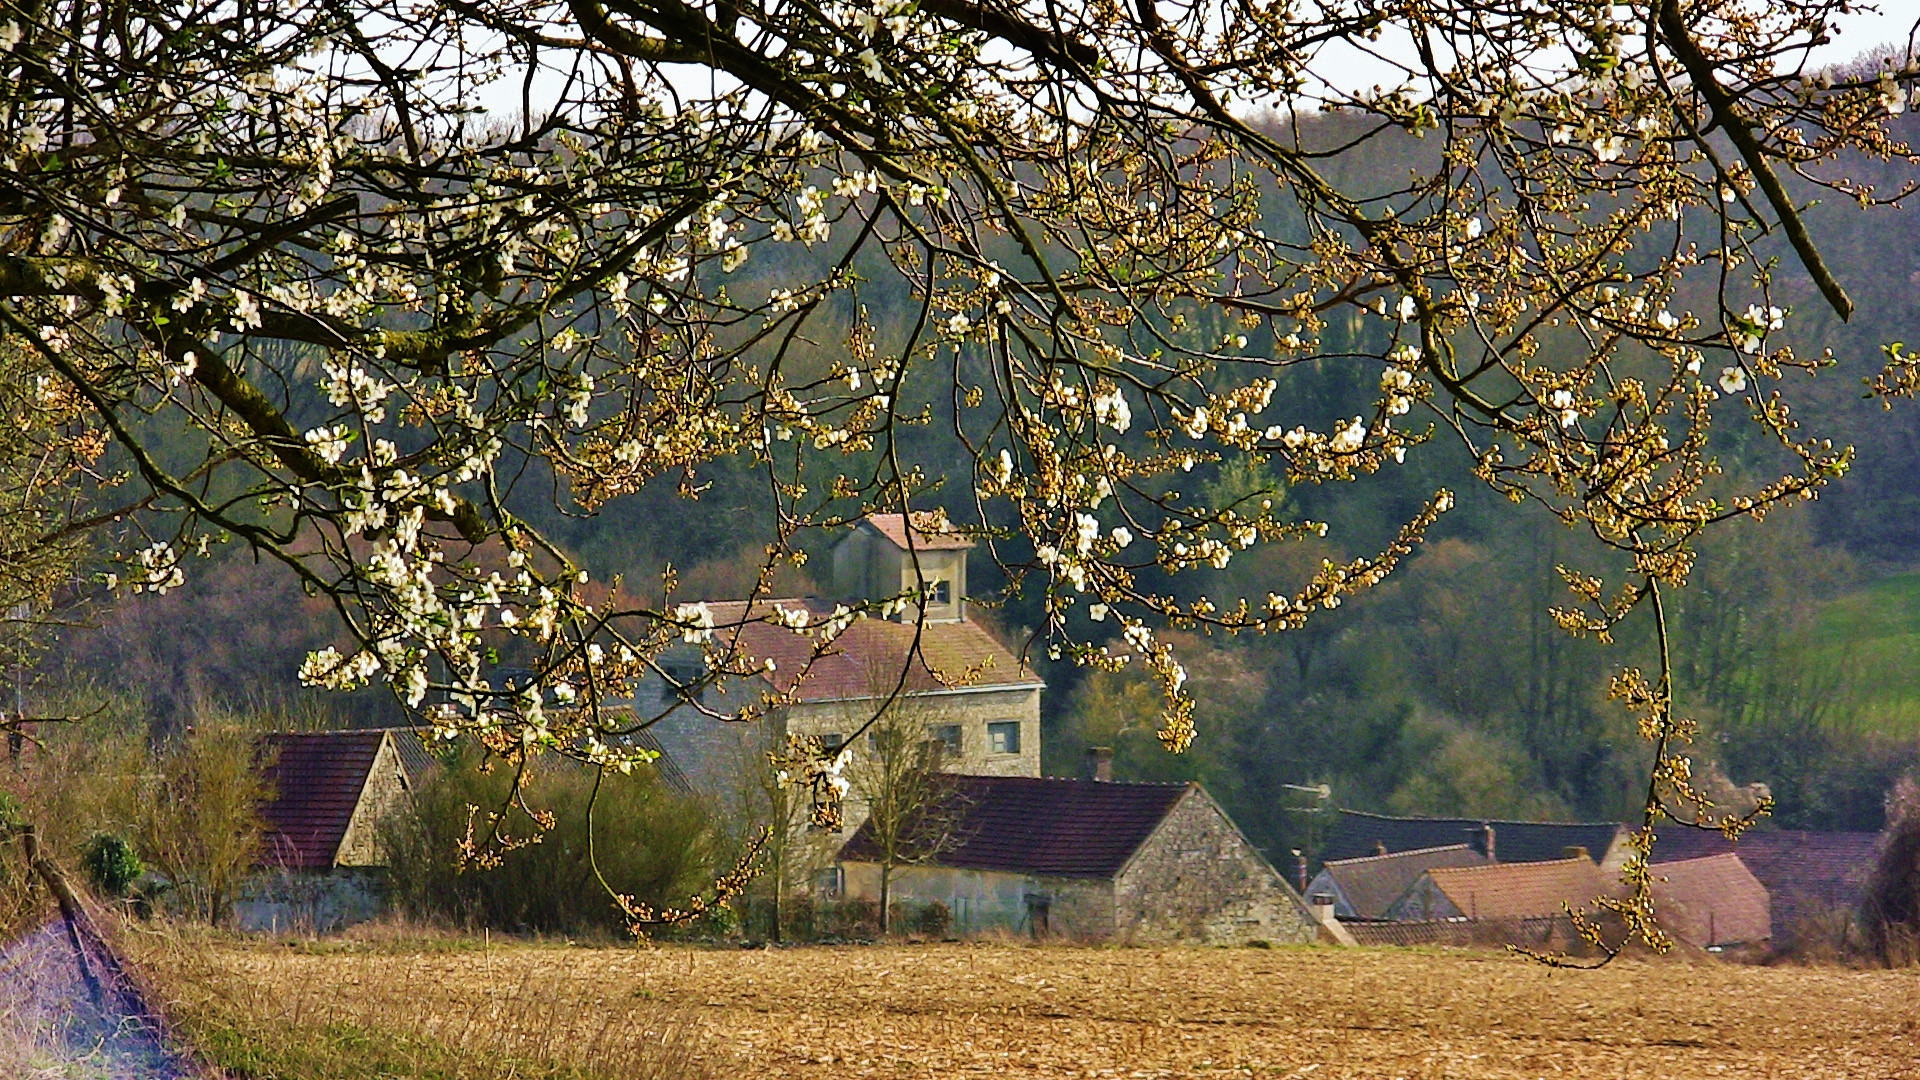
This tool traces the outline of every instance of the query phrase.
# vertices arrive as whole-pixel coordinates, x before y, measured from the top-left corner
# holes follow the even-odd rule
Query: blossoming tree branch
[[[1264,461],[1292,486],[1347,483],[1427,453],[1468,455],[1484,483],[1586,531],[1621,555],[1610,567],[1563,567],[1572,598],[1555,616],[1570,632],[1603,636],[1686,582],[1701,529],[1814,494],[1848,459],[1792,419],[1794,383],[1838,358],[1787,349],[1776,276],[1792,271],[1843,318],[1852,304],[1801,217],[1811,191],[1873,206],[1905,194],[1853,188],[1840,165],[1851,155],[1906,155],[1885,127],[1914,91],[1914,64],[1838,79],[1814,65],[1840,1],[1669,0],[1620,6],[1528,0],[1041,3],[1036,0],[289,0],[0,0],[0,329],[61,424],[78,415],[120,471],[72,520],[131,522],[140,531],[112,582],[135,593],[175,588],[210,540],[243,542],[331,600],[357,648],[313,654],[300,677],[338,689],[383,679],[448,735],[473,735],[501,754],[557,753],[621,769],[645,756],[617,738],[657,717],[611,710],[674,644],[702,645],[710,681],[755,669],[703,603],[642,603],[603,587],[512,509],[528,462],[538,462],[569,509],[587,512],[654,482],[698,495],[698,469],[730,457],[752,463],[776,505],[768,563],[801,557],[797,539],[872,511],[920,508],[936,482],[969,486],[973,512],[954,518],[1046,605],[1034,647],[1087,665],[1145,664],[1166,694],[1162,742],[1177,753],[1198,736],[1167,627],[1282,634],[1385,578],[1453,502],[1437,489],[1383,549],[1268,595],[1182,601],[1142,584],[1142,571],[1224,566],[1246,548],[1326,531],[1255,496],[1210,506],[1191,479],[1235,458]],[[1615,686],[1658,751],[1646,811],[1731,829],[1690,788],[1661,626],[1657,667],[1622,670]],[[908,378],[942,380],[974,474],[931,478],[900,455],[897,433],[930,417],[902,403]],[[1370,408],[1329,425],[1292,418],[1283,375],[1294,364],[1348,365],[1379,389]],[[1714,425],[1754,425],[1793,467],[1747,491],[1721,481],[1707,444]],[[825,653],[852,620],[897,610],[901,596],[828,616],[749,606]],[[1398,173],[1352,176],[1341,155],[1386,145]],[[508,638],[535,657],[526,675],[502,681],[492,656]],[[1880,388],[1899,394],[1914,380],[1897,349]],[[1642,859],[1628,912],[1650,913]],[[160,434],[191,437],[193,455],[160,452]],[[877,314],[866,301],[881,290],[910,300]]]

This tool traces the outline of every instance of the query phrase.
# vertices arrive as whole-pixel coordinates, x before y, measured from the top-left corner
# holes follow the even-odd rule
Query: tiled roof
[[[1484,856],[1464,844],[1328,862],[1322,868],[1335,882],[1358,918],[1379,918],[1385,916],[1388,908],[1427,870],[1435,868],[1479,865],[1485,862]]]
[[[914,512],[913,519],[912,550],[952,550],[972,548],[973,541],[963,536],[955,535],[944,518],[928,512]],[[909,537],[904,514],[870,514],[862,520],[901,550],[909,550]]]
[[[416,788],[425,781],[428,775],[438,769],[439,763],[428,748],[428,740],[432,737],[431,728],[396,728],[390,729],[393,735],[395,749],[410,786]]]
[[[1866,832],[1821,832],[1801,830],[1750,831],[1735,843],[1714,832],[1665,823],[1657,829],[1651,862],[1661,864],[1718,854],[1737,853],[1746,867],[1772,895],[1772,922],[1776,933],[1790,934],[1800,919],[1827,911],[1850,910],[1858,904],[1877,857],[1879,834]]]
[[[1332,862],[1379,854],[1375,845],[1384,844],[1389,854],[1465,843],[1484,854],[1484,828],[1491,823],[1495,830],[1496,859],[1503,864],[1561,860],[1569,847],[1585,847],[1594,863],[1602,860],[1623,826],[1617,823],[1572,823],[1522,822],[1480,818],[1394,817],[1341,809],[1322,859]]]
[[[925,692],[960,687],[1042,686],[1043,682],[979,624],[972,621],[930,622],[919,625],[871,617],[857,620],[836,638],[827,653],[808,663],[815,639],[772,622],[756,621],[775,617],[775,608],[807,610],[816,624],[832,614],[835,604],[810,597],[762,602],[750,606],[741,601],[710,604],[720,635],[737,643],[747,668],[771,658],[776,668],[762,675],[780,693],[796,689],[801,701],[826,701],[870,697],[891,688],[918,637],[918,654],[907,674],[906,691]]]
[[[954,776],[952,780],[958,804],[957,844],[933,860],[938,866],[1062,877],[1114,878],[1192,786],[1187,784],[1124,783],[1061,778]],[[862,826],[840,851],[843,861],[877,861],[870,822]]]
[[[1771,938],[1770,904],[1767,890],[1735,854],[1731,853],[1659,864],[1654,870],[1653,893],[1661,922],[1675,937],[1697,946],[1759,942]]]
[[[1589,906],[1596,897],[1618,892],[1619,880],[1586,858],[1575,857],[1550,861],[1437,868],[1427,871],[1430,880],[1465,917],[1482,919],[1542,917],[1560,913],[1565,903],[1577,908]]]
[[[329,869],[333,866],[386,733],[383,729],[273,734],[266,743],[278,756],[265,775],[276,794],[260,810],[269,828],[262,864],[290,869]]]

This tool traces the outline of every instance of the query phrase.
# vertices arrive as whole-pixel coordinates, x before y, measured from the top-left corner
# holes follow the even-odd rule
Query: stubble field
[[[1920,972],[1748,967],[1713,962],[1625,961],[1598,972],[1555,971],[1502,953],[1354,949],[1126,949],[945,945],[748,950],[405,946],[328,953],[234,942],[201,942],[171,980],[189,1013],[218,997],[222,1009],[252,1009],[257,1023],[341,1025],[466,1045],[482,1039],[491,1056],[553,1063],[555,1075],[806,1077],[1273,1077],[1354,1078],[1665,1077],[1920,1078]]]

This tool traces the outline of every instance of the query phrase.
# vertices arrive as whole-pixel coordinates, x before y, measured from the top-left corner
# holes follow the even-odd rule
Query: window
[[[924,591],[927,605],[946,605],[951,603],[951,589],[950,582],[944,579],[936,579],[926,583]]]
[[[962,757],[962,730],[959,724],[934,725],[932,732],[933,739],[943,757],[953,761]]]
[[[832,732],[821,734],[819,737],[823,750],[830,755],[838,751],[846,742],[844,733]]]
[[[996,754],[1016,754],[1020,752],[1020,731],[1021,725],[1019,721],[1004,721],[988,723],[988,736],[989,752]]]

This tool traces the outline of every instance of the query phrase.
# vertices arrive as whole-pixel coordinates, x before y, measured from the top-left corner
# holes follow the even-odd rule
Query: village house
[[[1733,853],[1770,894],[1770,924],[1777,938],[1793,938],[1810,921],[1849,916],[1858,909],[1878,855],[1879,834],[1868,832],[1821,832],[1802,830],[1749,831],[1736,841],[1729,841],[1717,831],[1693,829],[1668,822],[1658,829],[1650,860],[1656,871],[1667,874],[1674,863]]]
[[[1304,891],[1310,902],[1319,904],[1329,897],[1334,907],[1334,916],[1341,919],[1385,919],[1391,908],[1428,869],[1482,865],[1487,861],[1484,855],[1464,843],[1445,846],[1326,862]]]
[[[379,912],[385,855],[380,842],[381,822],[402,806],[436,764],[416,730],[410,729],[366,729],[269,735],[264,748],[272,761],[264,776],[273,793],[259,811],[268,828],[258,866],[235,907],[236,920],[243,928],[259,930],[329,929],[374,917]]]
[[[1523,863],[1438,867],[1425,871],[1387,911],[1390,920],[1435,926],[1437,941],[1452,936],[1436,923],[1479,923],[1507,933],[1544,942],[1571,937],[1566,921],[1569,908],[1604,920],[1594,902],[1601,897],[1622,897],[1625,888],[1619,876],[1598,866],[1582,852],[1559,860]],[[1657,865],[1652,891],[1655,907],[1663,926],[1675,939],[1702,948],[1763,943],[1772,935],[1767,891],[1735,854],[1721,855]]]
[[[728,724],[704,713],[677,688],[696,681],[704,672],[704,656],[697,645],[678,645],[659,659],[669,679],[649,678],[638,687],[631,705],[635,715],[665,714],[646,730],[697,792],[724,797],[739,783],[742,765],[791,734],[815,737],[828,749],[842,745],[863,726],[904,675],[902,698],[927,724],[927,738],[940,747],[943,769],[965,775],[1040,776],[1040,698],[1045,683],[969,613],[965,595],[969,542],[934,519],[917,516],[911,532],[903,515],[874,514],[862,519],[835,548],[833,562],[840,600],[809,597],[760,601],[707,603],[724,646],[737,651],[741,666],[758,674],[710,686],[697,704],[728,714],[771,693],[791,696],[759,725]],[[831,650],[809,662],[814,639],[779,624],[779,612],[805,611],[814,624],[831,617],[842,599],[884,600],[904,593],[919,597],[892,616],[855,619],[834,641]],[[847,806],[847,830],[857,826],[864,813],[856,796]]]
[[[999,931],[1035,937],[1128,943],[1199,942],[1218,944],[1315,941],[1320,928],[1298,895],[1198,784],[1122,783],[1098,773],[1087,779],[974,776],[954,777],[958,812],[953,844],[923,864],[895,868],[890,891],[895,904],[943,903],[952,915],[954,932],[965,935]],[[879,900],[880,856],[870,824],[857,832],[838,854],[845,896]]]

